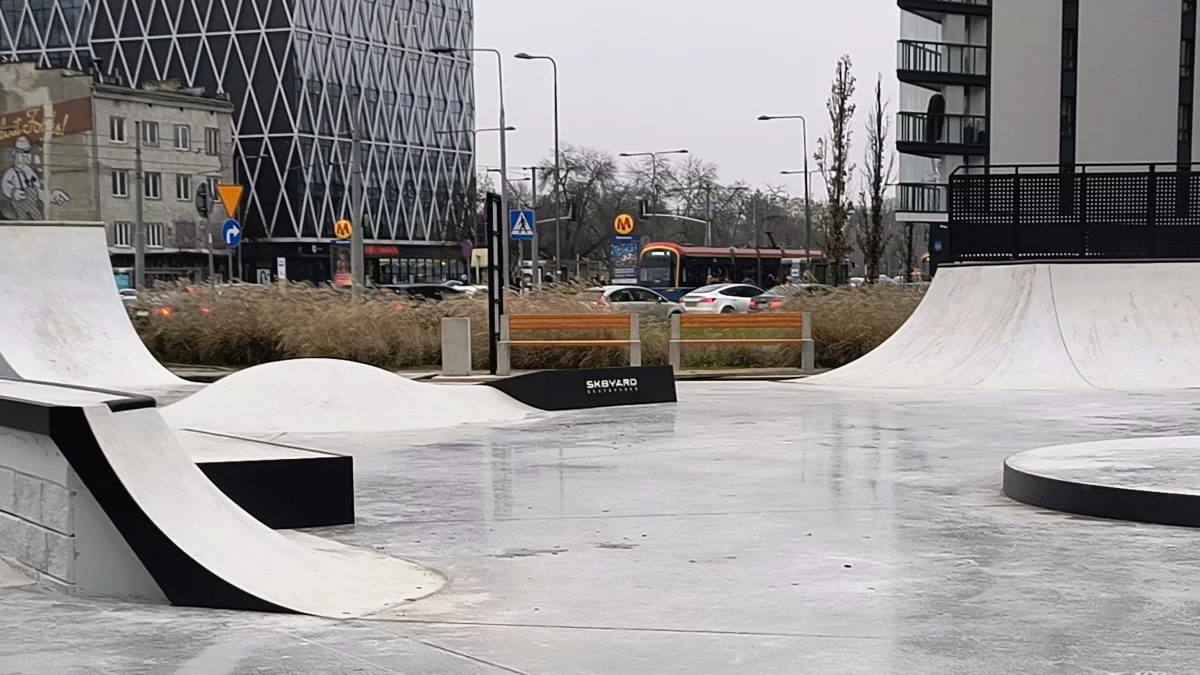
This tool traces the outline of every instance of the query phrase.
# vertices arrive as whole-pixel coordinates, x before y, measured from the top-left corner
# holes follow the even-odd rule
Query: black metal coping
[[[4,395],[0,395],[0,425],[42,435],[50,435],[49,411],[62,405]],[[152,397],[113,390],[83,386],[5,377],[0,377],[0,381],[6,381],[112,395],[114,398],[100,402],[114,412],[157,407],[157,401]]]
[[[1002,492],[1009,498],[1029,505],[1051,510],[1091,517],[1184,527],[1200,527],[1200,495],[1156,491],[1077,482],[1025,472],[1012,466],[1007,459],[1004,463]]]
[[[1150,259],[1109,259],[1105,258],[1097,259],[1063,258],[1021,258],[1023,259],[967,260],[941,264],[939,268],[993,267],[1000,266],[1014,266],[1040,264],[1096,265],[1121,264],[1184,263],[1200,263],[1200,258],[1172,258]]]

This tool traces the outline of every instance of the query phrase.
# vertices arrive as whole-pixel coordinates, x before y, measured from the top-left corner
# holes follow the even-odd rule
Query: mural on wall
[[[0,181],[0,220],[44,220],[49,216],[44,211],[47,201],[52,206],[60,206],[72,202],[65,185],[53,185],[67,180],[68,176],[58,177],[52,172],[47,186],[41,150],[46,128],[44,109],[40,107],[0,114],[0,148],[10,148],[8,153],[0,152],[0,169],[4,169]],[[89,97],[54,103],[50,128],[51,142],[64,136],[79,134],[91,131],[91,103]],[[64,164],[77,159],[64,159]]]
[[[11,164],[0,180],[0,191],[8,201],[8,209],[0,210],[4,215],[12,214],[12,220],[42,220],[46,217],[43,211],[44,203],[43,186],[41,178],[33,167],[33,156],[32,145],[25,136],[18,138],[11,152]],[[62,189],[51,189],[50,204],[61,205],[69,202],[70,198]]]

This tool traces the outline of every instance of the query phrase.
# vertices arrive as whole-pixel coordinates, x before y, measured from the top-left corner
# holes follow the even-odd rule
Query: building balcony
[[[940,91],[946,85],[984,87],[988,86],[988,48],[980,46],[909,40],[900,40],[898,44],[897,77],[902,82]]]
[[[947,212],[948,206],[946,185],[922,183],[899,183],[897,187],[897,212],[923,214],[943,214]]]
[[[939,22],[946,14],[958,15],[991,16],[991,0],[898,0],[897,4],[900,9],[920,15],[933,21]]]
[[[902,153],[933,157],[940,157],[948,155],[987,155],[989,147],[988,143],[987,120],[984,116],[972,115],[901,112],[897,114],[897,150]]]

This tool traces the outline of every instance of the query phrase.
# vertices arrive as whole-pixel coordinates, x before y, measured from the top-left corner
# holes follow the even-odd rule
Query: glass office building
[[[239,211],[248,239],[243,252],[243,275],[253,279],[255,267],[276,269],[276,258],[285,257],[290,279],[328,280],[329,246],[335,221],[352,217],[352,177],[356,168],[362,173],[365,240],[399,248],[398,259],[438,259],[460,250],[459,240],[466,237],[474,134],[474,93],[470,59],[431,55],[431,46],[470,47],[473,42],[473,0],[0,0],[0,56],[87,71],[92,68],[132,85],[169,78],[213,92],[226,92],[235,105],[235,177],[248,188]],[[358,163],[352,157],[355,136],[360,141]]]

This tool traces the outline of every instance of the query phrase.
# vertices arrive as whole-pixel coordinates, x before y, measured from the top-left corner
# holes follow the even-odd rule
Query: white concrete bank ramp
[[[832,372],[802,380],[802,384],[858,387],[1041,390],[1099,389],[1128,390],[1200,387],[1200,262],[1134,263],[1031,263],[951,266],[940,268],[925,298],[909,320],[892,337],[864,357]]]
[[[517,421],[535,411],[491,387],[466,385],[441,385],[418,382],[378,368],[354,362],[328,359],[301,359],[263,364],[228,376],[197,393],[162,409],[163,416],[172,427],[239,433],[324,433],[401,431],[437,428],[472,423],[487,424]]]
[[[24,223],[0,222],[0,250],[5,252],[0,271],[0,377],[14,377],[28,380],[141,390],[150,387],[175,387],[188,384],[165,369],[147,350],[131,324],[117,291],[108,254],[105,229],[102,223]]]
[[[409,562],[300,533],[273,531],[244,511],[212,484],[184,451],[150,399],[68,389],[46,385],[5,381],[0,382],[0,426],[47,442],[0,445],[0,457],[26,471],[22,464],[42,466],[41,474],[71,487],[71,498],[88,500],[58,509],[67,519],[94,504],[100,508],[87,523],[76,520],[58,528],[64,564],[40,570],[37,565],[53,555],[23,562],[43,574],[53,574],[60,585],[97,594],[133,595],[130,591],[108,594],[108,588],[139,589],[138,595],[154,598],[156,589],[174,604],[215,608],[294,612],[334,618],[364,617],[436,592],[445,582],[438,573]],[[89,588],[81,590],[77,584],[83,577],[92,580]]]

